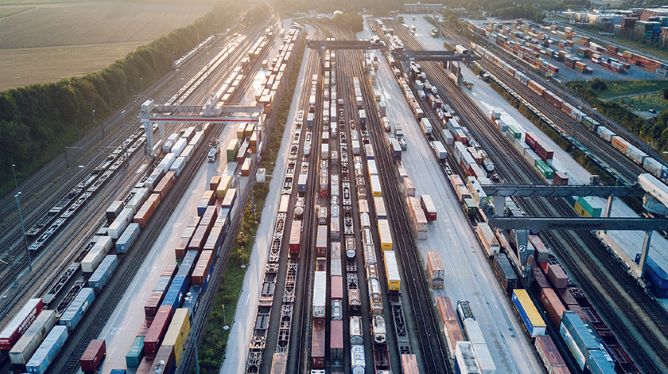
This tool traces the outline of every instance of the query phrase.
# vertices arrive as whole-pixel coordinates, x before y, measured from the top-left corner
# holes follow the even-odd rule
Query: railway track
[[[151,220],[133,247],[139,249],[129,252],[129,258],[122,262],[107,288],[117,290],[125,290],[133,280],[142,263],[141,259],[147,255],[170,218],[171,214],[179,203],[190,183],[204,162],[208,149],[204,146],[200,146],[191,160],[181,174],[172,190],[159,206],[155,214],[158,219]],[[73,373],[79,370],[79,359],[89,342],[100,334],[110,314],[123,296],[124,292],[104,292],[97,299],[80,324],[70,337],[70,341],[61,352],[51,368],[54,372],[65,373]],[[251,87],[253,80],[247,79],[242,84],[231,99],[235,103],[239,103],[243,97],[243,93]],[[206,145],[211,139],[218,138],[222,131],[222,127],[215,126],[201,143]],[[236,65],[243,54],[244,50],[240,50],[236,57],[229,65],[231,67]],[[231,226],[228,233],[233,233],[237,228],[241,219],[237,219]],[[235,235],[229,234],[226,242],[229,248],[231,240]],[[248,200],[250,193],[245,193],[244,202]],[[260,66],[258,61],[254,66],[254,72]],[[207,98],[207,92],[203,92],[200,98]],[[228,257],[228,253],[222,255]],[[200,318],[199,323],[204,321]]]
[[[409,326],[412,322],[415,339],[418,344],[415,348],[425,373],[442,373],[449,372],[447,349],[439,333],[439,321],[433,306],[429,290],[426,284],[424,272],[421,266],[413,232],[409,225],[409,220],[405,204],[395,178],[396,173],[393,159],[385,143],[381,122],[376,110],[372,92],[365,77],[362,67],[362,54],[357,51],[341,51],[343,64],[348,74],[360,77],[363,82],[362,87],[364,102],[367,112],[368,127],[375,146],[381,182],[388,204],[388,211],[397,248],[400,256],[405,293],[410,308],[409,317]]]
[[[564,231],[540,233],[556,254],[600,313],[607,325],[616,327],[614,333],[642,371],[652,373],[667,372],[668,364],[667,314],[655,301],[648,297],[636,282],[630,277],[589,232]],[[501,133],[491,127],[483,113],[446,75],[443,69],[433,63],[424,63],[423,67],[431,81],[436,84],[440,92],[447,92],[446,98],[494,161],[500,173],[511,183],[522,183],[543,184],[541,177],[528,165]],[[564,199],[522,199],[519,204],[528,214],[550,216],[556,215],[575,216],[574,212]],[[400,36],[409,49],[422,49],[417,41],[398,26]]]
[[[76,216],[72,218],[68,225],[53,237],[50,243],[36,254],[32,254],[33,268],[44,270],[44,266],[52,269],[54,261],[49,261],[53,251],[59,248],[78,248],[78,246],[68,245],[76,241],[69,238],[73,235],[77,238],[83,232],[89,232],[92,227],[91,222],[98,222]],[[18,274],[24,272],[23,267],[27,266],[28,261],[20,233],[17,242],[10,250],[18,265],[3,269],[4,273],[0,278],[0,289],[6,290]],[[29,283],[23,284],[8,297],[0,310],[0,317],[12,311],[15,304],[29,293],[36,292],[34,285],[42,279],[54,273],[46,271],[40,271],[41,277],[31,279]],[[134,174],[134,183],[126,183],[113,176],[109,182],[89,201],[85,210],[90,210],[91,205],[102,206],[109,201],[109,195],[118,190],[118,183],[122,184],[123,190],[129,189],[139,178],[139,174]],[[121,126],[104,141],[108,144],[122,143],[128,132],[136,130],[140,125],[136,118],[125,128]],[[186,103],[193,103],[206,99],[206,92],[200,89],[187,96],[180,95],[186,99]],[[106,152],[99,152],[99,147],[93,143],[86,151],[86,155],[92,160],[106,157]],[[52,195],[40,201],[40,207],[47,209],[56,203],[52,200],[62,197],[57,193],[65,193],[60,190],[55,190]],[[157,96],[166,100],[172,93],[180,82],[174,78],[172,83]],[[212,72],[211,78],[218,79],[224,71],[229,70],[232,65],[226,63],[217,70]],[[190,61],[187,65],[190,69],[185,69],[185,72],[200,69],[196,65],[201,58]],[[66,191],[71,187],[64,183],[62,190]],[[142,162],[147,159],[142,156],[135,156]],[[136,104],[132,103],[127,106],[126,111]],[[45,176],[40,173],[36,175],[41,178]],[[93,162],[91,166],[96,166],[97,162]],[[129,161],[134,162],[132,156]],[[75,178],[72,183],[77,183]],[[35,211],[34,216],[39,212]],[[102,198],[97,196],[107,196]]]

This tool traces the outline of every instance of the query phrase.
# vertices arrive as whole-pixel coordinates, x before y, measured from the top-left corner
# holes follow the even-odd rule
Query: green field
[[[603,98],[608,99],[619,98],[617,97],[660,92],[663,89],[668,89],[668,80],[649,80],[647,81],[604,81],[607,87],[605,90],[597,91],[598,95]]]
[[[189,24],[213,8],[220,0],[144,0],[96,1],[92,0],[72,1],[42,0],[0,0],[0,90],[32,84],[56,81],[66,77],[79,76],[101,69],[135,49],[175,29]]]
[[[664,100],[660,92],[654,92],[654,93],[626,96],[614,99],[614,101],[634,111],[647,111],[653,108],[657,113],[668,109],[668,100]]]

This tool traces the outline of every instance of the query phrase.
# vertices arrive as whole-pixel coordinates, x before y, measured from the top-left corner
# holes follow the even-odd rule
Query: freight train
[[[534,80],[527,79],[525,75],[483,47],[471,42],[471,49],[475,51],[483,57],[488,59],[521,82],[534,92],[547,100],[550,104],[559,109],[573,120],[581,124],[598,137],[609,143],[619,152],[665,183],[668,183],[668,167],[662,162],[648,155],[622,137],[600,123],[596,120],[579,109],[561,99],[556,94],[545,88]]]

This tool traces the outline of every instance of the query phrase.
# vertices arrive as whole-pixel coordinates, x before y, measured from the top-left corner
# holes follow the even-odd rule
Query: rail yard
[[[603,116],[506,56],[496,43],[469,39],[445,23],[418,13],[389,18],[364,15],[362,32],[355,34],[321,18],[282,19],[275,13],[249,26],[241,21],[223,33],[204,37],[191,51],[172,60],[173,70],[64,154],[19,185],[20,194],[2,197],[1,261],[12,265],[0,267],[0,371],[18,373],[199,373],[205,329],[212,315],[231,307],[235,316],[219,327],[227,341],[216,347],[217,366],[204,372],[239,373],[668,373],[668,263],[665,206],[668,202],[668,166],[660,154]],[[235,305],[216,304],[231,258],[248,237],[253,243]],[[259,218],[249,233],[247,217],[251,211]],[[269,149],[273,135],[280,138],[279,149]],[[499,92],[525,108],[517,111]],[[259,198],[263,211],[252,211]],[[620,218],[634,228],[624,231]]]

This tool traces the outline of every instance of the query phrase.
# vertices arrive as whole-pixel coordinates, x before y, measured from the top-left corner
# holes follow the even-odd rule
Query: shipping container
[[[81,262],[81,268],[84,273],[93,273],[100,263],[108,253],[112,246],[112,239],[107,236],[97,236],[96,238],[97,240],[93,246],[88,252],[88,253]]]
[[[126,366],[129,368],[136,368],[140,365],[143,355],[144,339],[144,335],[140,336],[136,336],[133,341],[126,355]]]
[[[552,339],[549,335],[544,335],[535,337],[534,344],[539,356],[548,374],[569,374],[570,372]]]
[[[610,357],[607,353],[599,349],[593,349],[588,352],[586,363],[590,373],[593,374],[615,374],[616,372],[614,363]]]
[[[376,216],[379,219],[387,219],[387,214],[384,202],[384,199],[381,197],[373,197],[373,202],[375,210]]]
[[[302,221],[297,220],[293,220],[291,227],[289,241],[289,248],[291,256],[299,255],[301,238]]]
[[[90,341],[87,347],[83,353],[79,361],[80,361],[81,370],[85,373],[93,373],[97,372],[99,366],[106,356],[106,344],[104,339],[96,339]]]
[[[60,318],[59,324],[67,327],[70,331],[75,329],[91,305],[95,298],[94,289],[86,287],[81,289]]]
[[[95,271],[88,280],[87,285],[92,288],[98,293],[104,288],[109,281],[113,275],[118,265],[118,260],[116,255],[107,255],[102,261]]]
[[[169,346],[173,347],[173,352],[176,366],[180,365],[183,352],[185,349],[185,343],[187,340],[191,330],[189,310],[186,308],[178,308],[174,313],[162,343],[163,346]]]
[[[43,340],[56,323],[56,315],[54,311],[50,310],[44,310],[39,314],[31,325],[13,346],[9,352],[9,357],[12,364],[19,365],[25,365],[37,349]]]
[[[403,353],[405,354],[401,354],[401,365],[402,373],[407,374],[419,374],[420,372],[417,361],[416,354],[407,354]]]
[[[120,254],[126,253],[130,249],[134,243],[140,232],[140,228],[139,224],[133,222],[128,225],[123,232],[116,242],[116,252]]]
[[[386,250],[383,252],[388,291],[391,292],[399,292],[401,289],[401,278],[399,272],[398,263],[395,251],[390,250]]]
[[[463,341],[456,342],[454,361],[455,371],[461,374],[480,374],[481,372],[478,366],[472,343]]]
[[[541,335],[545,335],[546,331],[546,325],[539,312],[525,289],[514,289],[512,296],[512,301],[515,308],[518,313],[523,324],[531,338]]]
[[[163,345],[158,349],[156,353],[149,371],[149,373],[174,374],[176,370],[176,366],[175,357],[172,346]]]
[[[370,177],[370,181],[372,196],[377,197],[382,197],[383,194],[379,176],[377,175],[373,175]]]
[[[119,238],[127,226],[132,220],[134,212],[131,208],[125,207],[121,211],[114,220],[109,226],[107,230],[108,235],[114,240]]]
[[[327,277],[327,271],[315,271],[314,276],[313,290],[312,313],[312,318],[325,318],[326,305]]]
[[[212,268],[213,258],[214,256],[212,250],[203,250],[200,255],[198,260],[192,273],[192,283],[201,286],[205,288],[208,283]]]
[[[41,298],[30,298],[12,318],[0,333],[0,350],[10,350],[12,347],[26,331],[37,317],[42,311],[44,304]]]
[[[507,295],[511,295],[512,291],[519,286],[519,281],[514,269],[510,261],[505,253],[498,253],[494,259],[493,264],[493,269],[496,277],[499,282]]]
[[[380,246],[383,251],[389,251],[393,250],[393,245],[392,234],[391,236],[389,221],[386,219],[378,219],[377,226],[380,242]]]
[[[158,310],[148,330],[144,339],[144,355],[153,354],[157,352],[162,340],[165,335],[174,310],[170,305],[162,305]]]
[[[51,363],[55,360],[66,341],[69,335],[67,327],[63,326],[54,326],[32,356],[26,365],[26,369],[28,373],[42,374],[46,373]]]
[[[542,288],[540,291],[540,301],[543,306],[547,316],[553,325],[556,327],[560,325],[563,313],[566,309],[555,291],[551,288]]]
[[[107,220],[107,222],[113,222],[114,220],[120,213],[124,208],[124,203],[123,201],[119,201],[118,200],[112,202],[105,212],[105,216]]]
[[[321,319],[317,319],[312,321],[311,349],[311,364],[312,368],[317,369],[323,369],[325,364],[326,343],[325,328],[325,321]]]
[[[598,349],[599,345],[598,341],[588,327],[574,311],[565,311],[562,316],[562,322],[560,326],[560,334],[574,358],[580,369],[584,369],[587,356],[590,350],[594,349]]]
[[[499,253],[500,247],[499,243],[494,233],[488,224],[484,222],[478,222],[476,229],[476,233],[478,238],[482,245],[486,255],[490,258]]]
[[[428,281],[433,289],[439,289],[444,287],[444,283],[445,271],[442,264],[440,256],[434,251],[427,251],[427,271]]]
[[[139,209],[133,218],[133,222],[138,223],[143,229],[148,223],[148,222],[158,207],[161,201],[160,194],[155,193],[151,193],[146,200]]]
[[[428,221],[435,221],[437,218],[437,212],[434,204],[430,196],[426,194],[422,194],[424,195],[421,195],[420,200],[421,206]]]
[[[465,340],[455,312],[452,307],[451,300],[447,297],[436,297],[436,305],[439,312],[440,318],[443,323],[443,330],[445,336],[451,358],[455,358],[455,351],[457,342]]]
[[[316,245],[315,249],[317,257],[327,257],[328,243],[328,226],[321,224],[317,226]]]

